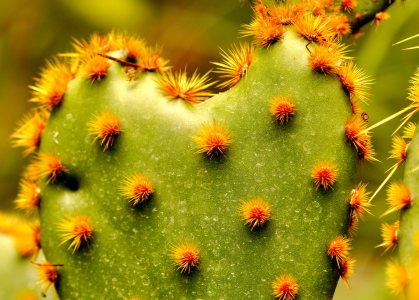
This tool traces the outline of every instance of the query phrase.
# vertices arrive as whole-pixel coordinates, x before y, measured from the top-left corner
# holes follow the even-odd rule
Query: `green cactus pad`
[[[48,260],[65,265],[59,269],[58,293],[65,299],[117,299],[134,296],[146,299],[273,299],[273,282],[283,274],[293,277],[299,286],[297,299],[331,299],[340,274],[336,263],[327,256],[327,246],[333,238],[347,234],[349,219],[348,199],[353,188],[358,155],[345,138],[345,123],[351,115],[349,100],[337,76],[314,72],[308,65],[307,41],[288,29],[280,41],[267,48],[258,49],[245,76],[231,89],[195,106],[181,99],[170,99],[159,88],[159,73],[140,72],[135,80],[129,80],[122,64],[114,62],[104,78],[94,81],[80,76],[70,82],[62,102],[52,113],[42,137],[40,152],[54,154],[68,171],[53,182],[41,181],[41,241]],[[216,123],[227,131],[232,143],[221,153],[212,157],[200,152],[195,141],[202,126]],[[63,241],[59,228],[68,216],[88,216],[93,230],[92,235],[77,248]],[[104,111],[119,118],[121,131],[105,151],[87,125]],[[265,224],[253,229],[245,224],[241,211],[243,202],[258,197],[269,205],[271,216]],[[144,176],[152,182],[153,192],[142,202],[134,206],[122,192],[124,179],[134,174]],[[173,262],[174,249],[186,243],[194,245],[199,252],[199,263],[183,274]],[[280,95],[289,97],[295,104],[295,114],[289,122],[281,124],[271,115],[271,102]],[[315,186],[312,171],[320,162],[336,166],[337,176],[331,187]],[[123,58],[120,52],[112,52],[112,56]]]
[[[391,288],[391,282],[393,283],[392,292],[399,292],[394,288],[394,284],[398,284],[404,288],[407,299],[413,299],[412,297],[417,294],[418,270],[419,272],[417,265],[419,257],[419,225],[417,216],[419,208],[417,204],[418,186],[418,173],[419,159],[417,150],[419,145],[419,132],[417,129],[411,141],[408,146],[406,164],[404,174],[404,182],[410,192],[412,206],[404,208],[400,211],[400,226],[397,233],[398,253],[398,261],[400,262],[400,266],[405,270],[409,280],[403,281],[395,281],[389,275],[388,284]]]
[[[309,10],[316,14],[323,15],[339,15],[344,16],[348,19],[344,22],[348,23],[351,32],[355,33],[360,30],[365,25],[372,22],[377,24],[389,17],[382,14],[389,6],[395,2],[395,0],[354,0],[320,1],[313,1],[307,0],[306,4]],[[272,0],[265,0],[261,3],[265,3],[268,5],[275,5],[282,1]],[[289,0],[285,1],[295,4],[305,2],[300,0]],[[350,33],[348,32],[344,34]]]
[[[346,283],[352,274],[353,261],[348,255],[357,223],[369,205],[364,184],[355,185],[355,173],[360,160],[375,161],[370,133],[366,132],[359,102],[367,100],[370,79],[347,58],[347,47],[337,41],[350,31],[348,19],[340,14],[332,17],[319,16],[308,2],[306,7],[277,4],[268,8],[259,0],[254,9],[256,15],[249,25],[245,25],[241,35],[253,37],[253,46],[245,44],[221,53],[223,61],[215,64],[222,80],[218,87],[230,89],[218,94],[209,91],[215,84],[204,74],[171,71],[156,49],[147,47],[143,41],[129,35],[113,32],[105,36],[93,35],[89,40],[75,41],[75,52],[49,62],[32,88],[37,108],[13,135],[14,145],[26,147],[25,155],[36,154],[24,173],[17,203],[19,208],[30,212],[39,207],[41,230],[41,245],[48,263],[38,263],[44,273],[44,288],[54,284],[61,299],[269,299],[292,300],[331,299],[340,276]]]

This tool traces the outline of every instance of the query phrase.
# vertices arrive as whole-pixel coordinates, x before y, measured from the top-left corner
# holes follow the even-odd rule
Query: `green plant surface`
[[[417,210],[419,209],[416,205],[412,205],[410,208],[406,209],[401,212],[401,217],[399,235],[399,254],[401,262],[406,268],[411,265],[417,255],[417,245],[415,244],[417,239],[416,235],[419,229],[419,225],[417,221]],[[418,133],[416,133],[409,146],[407,159],[406,162],[404,181],[411,193],[412,197],[412,203],[416,203],[416,199],[418,184],[417,168],[419,165],[419,158],[416,150],[418,146]]]
[[[8,234],[0,233],[0,268],[1,272],[0,277],[0,299],[12,299],[16,300],[35,299],[54,300],[58,299],[54,288],[51,288],[44,294],[40,288],[38,275],[32,263],[30,257],[23,257],[16,249],[15,242],[15,238]],[[41,260],[45,260],[42,251],[38,255],[37,259]]]
[[[42,182],[41,240],[48,259],[66,265],[60,271],[59,293],[66,299],[97,297],[104,294],[108,297],[137,296],[147,298],[163,298],[183,299],[212,297],[227,299],[271,299],[273,280],[282,274],[292,275],[300,285],[299,299],[331,299],[339,276],[336,263],[327,256],[327,246],[333,238],[346,234],[348,227],[348,197],[354,186],[354,176],[358,159],[355,151],[345,139],[344,123],[351,114],[348,99],[337,77],[315,73],[307,64],[306,42],[288,30],[282,40],[266,49],[259,49],[246,75],[235,87],[194,107],[180,99],[168,99],[157,89],[156,74],[141,73],[136,81],[129,81],[118,63],[113,64],[106,78],[96,82],[80,77],[70,83],[61,107],[53,111],[42,138],[40,153],[55,153],[69,171],[66,181]],[[225,156],[210,158],[197,151],[193,138],[202,124],[215,121],[230,131],[232,142]],[[91,220],[94,231],[90,244],[75,251],[67,250],[69,242],[62,244],[57,225],[64,216],[87,215]],[[122,132],[112,147],[104,151],[89,133],[87,125],[96,113],[106,110],[120,117]],[[122,179],[135,172],[144,175],[153,182],[155,192],[145,204],[134,207],[119,192]],[[245,225],[240,214],[241,202],[257,196],[271,204],[272,218],[264,228],[252,230]],[[200,251],[202,259],[198,269],[191,274],[180,274],[170,259],[171,249],[183,241],[193,243]],[[289,95],[296,103],[297,111],[294,119],[282,126],[275,122],[269,111],[271,99],[281,94]],[[337,184],[327,190],[315,186],[311,174],[315,164],[326,161],[338,166]]]
[[[419,250],[418,248],[419,230],[418,216],[419,207],[416,205],[418,192],[418,174],[419,158],[417,149],[419,145],[418,136],[419,134],[417,130],[408,147],[406,163],[404,174],[404,182],[410,192],[412,206],[404,208],[400,211],[400,226],[397,235],[397,248],[398,260],[403,268],[406,270],[409,280],[404,290],[408,299],[414,296],[416,292],[412,293],[408,297],[408,288],[413,289],[417,291],[418,270],[417,266]]]
[[[391,46],[395,43],[417,33],[416,27],[419,5],[414,1],[396,2],[387,10],[391,17],[376,28],[370,24],[364,27],[365,35],[356,40],[356,49],[353,54],[357,58],[357,64],[375,79],[371,92],[373,96],[367,111],[370,117],[369,124],[373,124],[406,107],[411,102],[406,99],[409,80],[419,63],[419,50],[403,51],[402,49],[418,45],[416,40],[412,40],[399,45]],[[335,294],[335,299],[349,300],[390,299],[404,300],[405,296],[401,293],[394,296],[386,285],[387,278],[385,272],[388,261],[394,258],[398,250],[383,252],[383,248],[374,248],[383,241],[379,232],[383,221],[391,225],[399,218],[399,214],[393,213],[384,217],[379,217],[388,209],[385,187],[374,199],[371,211],[375,216],[368,216],[368,222],[361,223],[354,245],[353,255],[357,260],[355,268],[355,275],[351,281],[351,289],[349,293],[344,285],[339,284]],[[391,148],[391,133],[400,125],[400,116],[374,130],[374,144],[378,153],[377,158],[383,163],[376,163],[363,170],[361,174],[363,181],[369,182],[368,189],[375,192],[387,174],[385,172],[396,162],[387,159]],[[404,163],[393,176],[391,181],[398,181],[403,180]],[[412,121],[417,122],[417,116],[413,116]]]
[[[352,27],[354,32],[355,31],[360,29],[364,26],[374,21],[377,13],[384,12],[389,6],[396,1],[390,0],[391,1],[383,0],[374,1],[366,0],[357,0],[356,2],[357,4],[355,9],[357,14],[359,14],[360,18],[357,21]]]
[[[376,14],[386,11],[395,1],[395,0],[347,0],[341,0],[337,1],[305,1],[314,7],[322,7],[326,14],[332,15],[338,13],[346,16],[350,21],[351,32],[356,32],[366,25],[374,21]],[[273,0],[266,0],[262,3],[274,5],[281,1]],[[299,0],[288,0],[288,2],[295,4],[305,2]],[[344,7],[344,2],[347,2],[348,7]]]
[[[31,289],[34,287],[27,283],[31,282],[33,285],[36,281],[36,277],[33,269],[30,265],[28,259],[21,257],[17,251],[16,251],[14,238],[8,235],[1,233],[0,236],[0,242],[1,246],[0,251],[0,268],[2,271],[0,295],[1,299],[14,299],[20,293],[26,289]]]
[[[413,50],[409,53],[393,50],[397,47],[390,48],[391,44],[410,35],[406,28],[412,28],[412,21],[409,27],[409,22],[414,16],[415,11],[411,4],[415,1],[409,1],[404,4],[408,7],[400,12],[403,13],[395,15],[391,10],[391,18],[386,24],[382,24],[375,31],[372,25],[370,29],[366,29],[367,35],[356,41],[359,51],[352,56],[360,57],[358,63],[367,70],[367,74],[372,74],[377,79],[372,92],[376,96],[374,100],[368,108],[368,113],[370,117],[370,123],[380,119],[395,111],[394,107],[398,105],[406,106],[402,100],[405,95],[405,86],[407,82],[402,75],[410,76],[411,72],[402,70],[415,67]],[[373,247],[379,243],[379,233],[378,217],[368,217],[369,223],[361,223],[361,230],[358,234],[355,244],[354,255],[357,260],[357,267],[355,270],[356,275],[351,282],[352,291],[348,292],[346,288],[342,284],[342,289],[338,289],[335,299],[384,299],[393,299],[385,287],[384,276],[381,277],[383,268],[382,263],[387,257],[387,255],[380,256],[382,251],[374,251]],[[183,1],[177,1],[178,4],[172,6],[167,5],[163,11],[162,17],[152,25],[153,20],[148,19],[146,23],[151,25],[147,29],[148,34],[153,35],[153,38],[148,38],[149,41],[159,40],[160,42],[164,39],[166,53],[174,53],[169,56],[176,66],[179,64],[179,57],[182,58],[182,54],[175,54],[177,50],[184,48],[188,49],[188,55],[192,53],[192,63],[188,62],[188,69],[193,70],[194,66],[197,62],[199,56],[210,56],[211,51],[218,51],[217,46],[203,48],[204,42],[200,34],[195,31],[192,39],[185,37],[183,42],[179,42],[178,35],[172,33],[179,32],[184,32],[179,27],[182,22],[187,22],[192,23],[198,28],[198,22],[191,18],[189,19],[182,18],[176,22],[172,22],[170,26],[165,25],[163,21],[166,19],[171,20],[176,19],[176,17],[169,18],[171,12],[178,16],[186,11],[195,11],[194,15],[203,15],[200,20],[205,20],[205,24],[212,28],[210,24],[214,24],[215,20],[223,19],[224,27],[235,30],[238,25],[234,23],[238,14],[226,20],[218,16],[212,18],[210,14],[206,14],[205,10],[200,7],[198,9],[198,4],[189,3],[185,7]],[[54,47],[51,46],[50,38],[44,39],[40,33],[31,36],[37,40],[35,54],[31,57],[44,56],[45,48],[52,53],[66,48],[55,41],[61,39],[67,41],[69,36],[81,36],[98,28],[101,30],[109,29],[109,26],[101,25],[91,29],[88,24],[88,14],[92,14],[94,20],[102,20],[106,19],[97,17],[100,13],[96,10],[85,10],[83,17],[87,20],[81,23],[75,28],[71,25],[63,26],[46,26],[50,29],[44,32],[50,33],[59,31],[59,36],[54,35]],[[18,76],[10,77],[12,83],[14,78],[19,78],[19,84],[14,85],[8,84],[9,80],[2,80],[0,87],[4,89],[5,86],[17,86],[14,91],[10,90],[3,95],[13,95],[13,99],[25,98],[29,97],[23,95],[21,87],[25,77],[26,81],[36,73],[35,71],[24,71],[35,63],[23,64],[18,63],[19,61],[26,62],[22,51],[14,51],[19,48],[17,44],[13,48],[12,55],[6,51],[7,47],[2,48],[4,55],[13,67],[19,65],[18,70],[22,73]],[[376,164],[362,170],[362,175],[363,180],[370,183],[368,187],[371,190],[378,186],[383,176],[380,174],[388,168],[388,164]],[[4,155],[6,164],[2,162],[2,175],[5,179],[1,181],[3,191],[10,189],[10,187],[18,185],[11,182],[10,171],[12,165],[17,165],[16,160],[20,160],[20,155],[17,150],[13,150],[14,155]],[[375,144],[381,157],[380,159],[384,161],[387,155],[389,144],[388,133],[392,131],[395,127],[390,125],[386,125],[381,129],[377,129],[378,136],[376,138]],[[3,112],[7,112],[7,117],[8,123],[14,123],[16,118],[13,114],[20,115],[23,108],[15,108],[13,109],[2,109]],[[383,211],[384,196],[379,195],[374,201],[376,205],[373,209],[374,215],[380,215]],[[12,199],[15,192],[8,192],[1,203],[7,207],[8,198]],[[214,29],[209,32],[205,31],[204,37],[210,39],[220,30]],[[224,45],[232,40],[227,35],[219,37]],[[11,132],[5,123],[3,132],[8,136]],[[132,26],[125,23],[121,18],[118,22],[123,26],[132,28]],[[4,60],[1,64],[6,64],[5,73],[4,78],[8,78],[8,67]],[[6,101],[12,97],[2,97],[3,101],[3,107],[6,107]],[[161,28],[170,28],[162,34],[159,34]],[[392,8],[397,7],[402,9],[401,3],[396,3]],[[71,28],[71,34],[67,28],[65,34],[62,27]],[[36,10],[30,9],[27,5],[27,10],[30,10],[36,14]],[[22,99],[22,101],[12,101],[18,104],[27,99]],[[214,59],[205,57],[205,61]],[[272,224],[270,221],[265,229]],[[63,10],[70,15],[69,10]],[[78,6],[75,2],[70,5]],[[245,11],[247,6],[242,4]],[[149,17],[146,13],[142,13],[141,16],[145,15]],[[43,29],[45,24],[38,27]],[[108,14],[107,20],[112,18]],[[30,41],[30,38],[21,40]],[[190,147],[195,148],[192,142]],[[211,114],[209,114],[206,119],[210,118]],[[191,134],[196,136],[196,131]],[[65,244],[59,247],[65,248]],[[32,26],[31,28],[37,28],[37,26]],[[147,35],[141,32],[142,36]],[[227,8],[223,4],[222,8]],[[75,30],[80,30],[79,34]],[[201,40],[201,44],[196,42]],[[209,68],[206,64],[204,68]],[[7,43],[7,39],[3,39]],[[18,172],[14,170],[14,174]],[[170,258],[167,259],[171,263]],[[19,32],[15,30],[14,33]],[[22,85],[28,85],[28,83]]]

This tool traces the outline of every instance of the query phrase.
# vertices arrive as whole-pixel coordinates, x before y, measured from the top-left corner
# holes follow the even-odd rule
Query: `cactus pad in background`
[[[31,260],[37,255],[39,260],[45,260],[41,250],[39,251],[40,246],[39,233],[39,223],[36,221],[26,221],[19,217],[0,213],[0,269],[2,273],[0,284],[0,299],[30,300],[36,300],[41,299],[52,300],[57,299],[55,289],[49,289],[45,295],[42,290],[38,285],[39,279],[37,270],[33,267],[36,263]]]
[[[368,210],[364,184],[355,185],[355,172],[359,160],[374,161],[370,134],[361,132],[364,128],[359,101],[367,100],[368,78],[348,60],[346,47],[337,42],[340,32],[325,17],[307,15],[303,6],[266,6],[260,3],[255,7],[256,16],[251,24],[245,26],[242,34],[253,36],[255,46],[243,45],[221,53],[225,61],[217,63],[218,71],[227,81],[218,85],[230,89],[216,96],[209,90],[213,84],[207,74],[172,72],[154,49],[147,47],[142,41],[124,34],[94,35],[87,41],[78,42],[68,61],[56,60],[48,64],[35,84],[33,101],[40,104],[33,116],[44,116],[49,122],[41,128],[32,116],[14,135],[16,146],[26,146],[25,155],[37,151],[23,176],[33,192],[40,187],[39,213],[41,221],[41,243],[49,263],[40,266],[64,265],[56,269],[59,278],[44,276],[45,286],[54,283],[63,299],[113,298],[170,299],[331,299],[339,277],[346,281],[352,274],[353,259],[349,257],[350,244],[349,233],[353,235],[357,220]],[[32,212],[34,201],[22,196],[18,206]]]
[[[341,37],[351,33],[355,35],[362,34],[361,27],[371,22],[377,26],[383,21],[389,18],[390,16],[385,10],[396,1],[394,0],[307,0],[303,1],[299,0],[287,0],[288,3],[294,3],[299,10],[306,10],[310,12],[314,15],[327,15],[329,18],[329,25],[337,31]],[[263,2],[259,0],[257,0],[258,6],[257,6],[261,11],[265,3],[274,4],[281,1],[273,0],[267,0]],[[284,10],[281,6],[274,11],[274,13],[279,12],[280,16]]]
[[[403,182],[391,182],[387,189],[387,199],[389,207],[383,216],[391,213],[400,212],[400,219],[392,224],[383,223],[382,228],[382,236],[383,242],[376,247],[383,247],[385,252],[397,246],[398,258],[393,258],[388,262],[386,271],[387,275],[387,285],[393,294],[405,293],[406,299],[415,299],[417,296],[417,285],[419,278],[418,262],[419,242],[419,226],[417,221],[418,209],[416,203],[418,184],[418,179],[419,163],[417,155],[418,149],[418,138],[417,125],[407,121],[418,111],[419,95],[419,70],[418,68],[411,80],[407,99],[412,101],[407,107],[369,128],[373,128],[401,114],[406,113],[402,120],[401,124],[396,131],[406,123],[402,137],[394,134],[393,141],[393,145],[390,158],[396,158],[396,163],[388,170],[391,171],[374,195],[380,190],[391,177],[394,172],[404,163],[406,164],[404,172],[404,178]]]

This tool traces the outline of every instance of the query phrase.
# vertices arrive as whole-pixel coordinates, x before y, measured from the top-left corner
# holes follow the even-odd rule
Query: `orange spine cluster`
[[[25,149],[23,153],[25,157],[35,152],[38,148],[40,144],[41,139],[41,135],[46,125],[47,120],[49,116],[49,112],[45,110],[35,110],[32,114],[25,116],[19,124],[19,128],[11,135],[12,141],[12,146],[17,147],[24,147]]]
[[[386,269],[387,281],[387,285],[390,289],[393,294],[396,295],[403,291],[403,290],[406,286],[409,280],[408,274],[406,270],[399,262],[394,261],[388,263]]]
[[[56,108],[60,105],[63,100],[68,83],[75,77],[75,73],[71,65],[62,60],[55,59],[52,61],[47,61],[47,65],[41,72],[40,77],[35,79],[36,84],[30,87],[33,91],[33,97],[30,101],[38,103],[41,107],[41,108],[49,110]]]
[[[345,128],[346,138],[353,146],[356,150],[361,161],[363,159],[370,162],[378,161],[375,157],[375,152],[372,145],[371,136],[369,132],[365,132],[365,123],[363,119],[358,115],[354,115],[346,121]]]
[[[125,180],[123,181],[120,189],[124,197],[128,198],[133,205],[136,205],[145,201],[153,194],[154,190],[153,186],[151,182],[147,177],[135,174],[131,176],[127,176]]]
[[[34,161],[33,167],[30,171],[30,178],[36,178],[38,177],[48,179],[48,183],[53,182],[59,177],[63,175],[69,171],[63,166],[60,159],[56,155],[52,154],[43,153],[39,153],[36,161]]]
[[[203,124],[201,128],[198,131],[198,135],[193,137],[194,140],[198,149],[197,153],[204,153],[210,158],[217,157],[225,154],[228,148],[232,142],[230,137],[230,133],[222,126],[215,121],[211,124]]]
[[[41,288],[45,294],[47,290],[48,290],[50,286],[55,284],[58,280],[58,273],[56,269],[57,266],[64,266],[61,264],[53,264],[47,261],[43,263],[39,263],[33,262],[36,266],[36,268],[39,278],[39,282],[38,280],[37,284],[42,284]]]
[[[198,249],[193,245],[189,243],[185,243],[180,245],[173,248],[172,251],[171,256],[173,260],[175,266],[179,269],[181,273],[191,273],[194,268],[198,267],[200,256]]]
[[[111,65],[111,64],[106,57],[95,55],[86,60],[82,70],[84,76],[90,79],[92,83],[96,81],[101,81],[106,75],[107,77],[107,72]]]
[[[20,183],[20,190],[17,199],[15,200],[16,208],[24,210],[28,213],[30,213],[40,206],[40,188],[39,184],[27,178],[23,178]]]
[[[366,192],[366,188],[367,184],[359,183],[357,187],[351,191],[350,200],[350,205],[351,213],[356,215],[359,219],[365,220],[364,212],[365,213],[370,213],[369,209],[368,209],[371,205],[372,204],[368,201],[368,197],[370,193],[371,192]]]
[[[350,95],[351,101],[357,101],[357,99],[366,102],[370,94],[366,91],[371,88],[369,87],[373,82],[365,73],[362,69],[358,68],[351,60],[339,68],[337,74],[341,82],[343,89]]]
[[[391,225],[384,222],[381,227],[383,242],[380,244],[375,247],[383,247],[385,252],[392,248],[396,246],[398,242],[399,221],[397,221]]]
[[[351,12],[356,8],[357,2],[354,0],[342,0],[341,6],[343,10],[348,11],[346,12]]]
[[[168,61],[161,58],[161,49],[157,47],[155,48],[147,47],[146,46],[140,54],[140,56],[138,59],[139,68],[143,71],[146,71],[151,72],[156,71],[162,74],[164,74],[169,68],[167,65]]]
[[[122,131],[121,126],[121,122],[119,117],[113,115],[105,111],[104,113],[96,115],[92,121],[88,123],[90,133],[96,137],[93,141],[100,140],[100,145],[104,147],[104,151],[113,145],[115,138],[120,135]]]
[[[271,103],[270,110],[272,115],[280,124],[284,124],[290,121],[294,116],[296,112],[295,104],[294,103],[289,97],[283,96],[277,96]]]
[[[330,241],[327,249],[327,253],[329,257],[337,263],[338,268],[340,276],[347,288],[350,289],[349,285],[347,281],[349,279],[353,276],[353,271],[355,260],[349,256],[349,250],[351,249],[350,244],[351,240],[343,236],[339,236]]]
[[[239,82],[241,78],[245,76],[247,70],[251,64],[253,59],[255,48],[248,44],[242,44],[239,46],[234,46],[233,49],[227,52],[222,50],[223,62],[214,62],[214,64],[218,66],[218,70],[214,72],[225,74],[220,77],[231,78],[228,80],[218,85],[220,87],[231,87],[235,85]]]
[[[370,192],[366,192],[366,188],[367,184],[359,183],[358,186],[353,189],[350,194],[349,203],[350,211],[349,216],[350,220],[348,230],[349,236],[354,237],[356,233],[357,226],[359,219],[365,220],[364,212],[365,213],[371,214],[369,207],[373,205],[368,201]]]
[[[337,178],[337,171],[336,166],[326,162],[321,162],[323,163],[318,163],[314,168],[312,172],[312,177],[316,186],[317,190],[320,186],[321,187],[326,190],[330,187],[331,189]]]
[[[261,227],[270,219],[271,211],[269,205],[265,202],[260,199],[255,198],[247,201],[244,201],[242,205],[240,210],[242,214],[243,220],[245,220],[245,224],[249,226],[252,230],[257,227]]]
[[[342,280],[348,289],[350,289],[348,282],[348,279],[352,278],[353,274],[354,276],[354,270],[353,272],[355,262],[357,261],[352,258],[347,258],[345,259],[344,259],[339,268],[339,274]]]
[[[390,208],[383,214],[385,215],[406,208],[410,207],[412,203],[412,197],[410,192],[408,188],[404,183],[400,182],[395,182],[391,183],[387,191],[387,200],[390,206]]]
[[[281,39],[282,35],[284,34],[284,30],[282,26],[275,23],[274,19],[264,17],[263,15],[257,15],[256,17],[250,25],[244,25],[245,29],[242,32],[243,36],[255,36],[254,43],[255,45],[264,47],[268,48],[269,47]]]
[[[61,236],[62,240],[60,245],[72,239],[72,241],[68,248],[69,249],[73,248],[73,253],[80,248],[80,246],[84,244],[88,244],[93,235],[93,228],[90,219],[86,216],[72,216],[68,215],[65,219],[62,219],[58,226],[60,232],[62,232]]]
[[[335,238],[329,243],[327,252],[329,256],[337,262],[338,266],[340,266],[344,260],[348,257],[349,252],[350,248],[351,250],[350,243],[351,240],[346,238],[347,237],[339,236]]]
[[[276,299],[281,300],[291,300],[295,299],[298,293],[299,287],[297,283],[294,278],[288,275],[282,275],[278,277],[277,277],[273,284],[273,292],[272,294]]]
[[[328,74],[336,73],[339,69],[342,62],[342,54],[336,49],[321,45],[317,45],[315,44],[313,49],[310,54],[309,59],[309,66],[315,71],[319,73]]]
[[[201,78],[196,72],[189,78],[187,76],[186,71],[184,72],[172,73],[170,70],[162,75],[158,81],[159,87],[161,91],[168,96],[175,99],[182,99],[191,104],[198,104],[203,101],[210,97],[214,94],[206,89],[211,86],[216,82],[209,82],[208,73],[204,74]]]

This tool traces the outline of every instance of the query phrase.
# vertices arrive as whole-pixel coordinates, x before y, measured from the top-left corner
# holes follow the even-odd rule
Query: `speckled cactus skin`
[[[42,137],[40,152],[55,152],[68,169],[78,188],[59,181],[49,184],[42,182],[42,202],[40,213],[42,230],[41,241],[48,260],[65,264],[60,271],[58,290],[63,299],[116,298],[134,295],[147,299],[272,299],[272,281],[282,273],[293,274],[300,286],[300,299],[331,299],[339,274],[326,253],[328,242],[336,236],[345,234],[348,226],[348,196],[354,184],[357,155],[345,139],[344,125],[351,112],[347,96],[336,78],[314,73],[307,65],[306,43],[289,30],[282,42],[258,51],[245,78],[230,90],[194,107],[180,99],[167,99],[157,88],[155,73],[141,73],[137,81],[128,81],[120,65],[115,62],[108,72],[108,77],[92,84],[84,78],[77,78],[70,83],[61,107],[53,112]],[[220,121],[231,133],[233,142],[224,157],[211,159],[197,152],[192,138],[202,123]],[[63,216],[73,212],[90,217],[94,228],[94,235],[89,245],[72,254],[61,242],[56,225]],[[95,113],[104,110],[120,116],[123,131],[110,149],[104,151],[89,134],[86,125]],[[137,207],[132,207],[120,194],[118,187],[126,175],[135,172],[143,174],[153,182],[155,191],[150,200]],[[241,201],[259,196],[271,205],[273,219],[261,229],[252,231],[244,225],[239,212]],[[194,243],[201,253],[202,261],[194,274],[179,274],[169,257],[171,246],[184,240]],[[269,102],[280,93],[294,98],[297,109],[296,117],[288,124],[281,126],[274,121],[269,111]],[[337,185],[328,190],[316,189],[311,177],[312,168],[322,160],[336,164],[339,172]]]
[[[48,261],[64,265],[57,269],[59,276],[55,286],[61,299],[231,299],[295,299],[274,295],[273,282],[281,275],[293,276],[298,285],[297,299],[331,299],[341,272],[336,261],[327,255],[329,242],[338,236],[347,236],[350,223],[349,197],[356,185],[355,176],[359,160],[357,152],[345,137],[345,124],[353,114],[348,93],[335,73],[325,74],[313,70],[309,65],[309,57],[315,46],[296,33],[290,25],[279,40],[266,47],[258,47],[250,66],[241,80],[228,90],[197,105],[168,97],[158,86],[162,75],[156,72],[139,72],[127,75],[127,66],[111,59],[111,66],[101,80],[92,80],[79,74],[69,82],[61,103],[53,109],[42,135],[38,153],[55,154],[68,172],[54,179],[40,178],[41,202],[39,209],[42,248]],[[198,151],[195,138],[203,125],[217,122],[231,134],[231,145],[220,155],[212,157]],[[60,224],[69,215],[87,216],[91,222],[93,232],[87,243],[76,249],[63,239]],[[88,125],[99,114],[107,112],[120,118],[122,131],[108,148],[104,149],[91,133]],[[122,181],[136,173],[147,177],[153,184],[154,192],[145,202],[134,205],[121,193]],[[246,225],[240,211],[244,201],[258,197],[270,205],[271,216],[265,225],[253,229]],[[173,248],[188,242],[199,250],[199,263],[189,274],[180,272],[173,260]],[[278,96],[287,96],[295,102],[296,112],[289,122],[281,125],[270,113],[271,102]],[[336,166],[337,180],[328,189],[313,183],[313,170],[320,162]],[[115,51],[105,54],[117,59],[126,60],[124,51]]]
[[[419,275],[418,263],[419,259],[419,237],[418,208],[417,204],[418,190],[418,173],[417,169],[419,165],[418,151],[419,141],[419,134],[417,129],[416,132],[408,147],[403,181],[410,191],[412,203],[410,207],[406,207],[400,211],[400,226],[397,235],[397,253],[396,257],[393,257],[393,260],[399,262],[406,272],[409,280],[404,283],[403,293],[407,299],[413,299],[417,296]]]

